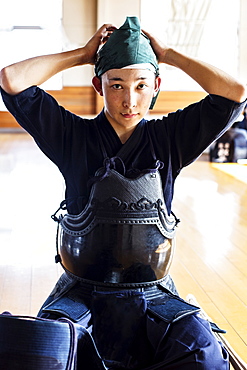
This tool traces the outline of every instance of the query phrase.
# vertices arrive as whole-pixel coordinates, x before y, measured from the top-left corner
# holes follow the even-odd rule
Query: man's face
[[[158,91],[160,84],[160,77],[156,78],[152,71],[145,69],[113,69],[104,73],[101,78],[101,90],[96,90],[104,97],[105,109],[105,113],[107,118],[117,133],[127,131],[132,132],[140,120],[145,116],[149,109],[152,99]]]

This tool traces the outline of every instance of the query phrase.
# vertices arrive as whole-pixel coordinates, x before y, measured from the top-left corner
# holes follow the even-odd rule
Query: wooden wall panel
[[[3,128],[18,128],[19,126],[16,121],[13,117],[9,112],[5,112],[1,111],[0,114],[0,129]]]
[[[204,98],[207,94],[205,92],[197,91],[161,91],[157,99],[156,103],[152,112],[154,113],[158,113],[162,114],[176,111],[177,110],[185,107]]]
[[[72,112],[79,115],[90,115],[95,113],[95,91],[92,86],[76,87],[70,87],[66,86],[62,90],[54,91],[48,91],[59,103],[61,105]]]

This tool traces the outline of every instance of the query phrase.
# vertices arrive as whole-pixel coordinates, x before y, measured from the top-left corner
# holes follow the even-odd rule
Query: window
[[[44,0],[40,1],[26,0],[8,0],[1,3],[0,22],[0,68],[10,64],[33,56],[58,52],[62,50],[62,29],[61,25],[62,13],[62,0]],[[62,85],[61,75],[57,75],[50,79],[44,86],[47,89],[60,89]],[[0,105],[0,110],[6,110],[1,100]]]
[[[238,37],[240,16],[240,0],[156,0],[150,5],[150,0],[141,0],[141,19],[143,28],[152,32],[169,45],[186,54],[203,60],[216,66],[235,76],[238,76],[239,60],[239,41]],[[200,86],[182,72],[172,67],[166,66],[162,66],[163,83],[162,90],[201,90]]]

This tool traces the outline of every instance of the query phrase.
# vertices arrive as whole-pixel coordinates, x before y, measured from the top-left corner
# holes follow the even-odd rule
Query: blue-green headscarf
[[[150,44],[149,38],[141,32],[140,23],[138,17],[127,17],[125,23],[118,29],[114,31],[108,40],[99,51],[95,65],[95,74],[99,78],[102,74],[111,69],[120,69],[135,64],[148,63],[152,65],[156,76],[159,74],[159,68],[156,56]],[[150,109],[152,109],[158,96],[153,98]]]

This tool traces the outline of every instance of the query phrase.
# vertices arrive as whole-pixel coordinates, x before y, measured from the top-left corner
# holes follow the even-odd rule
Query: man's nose
[[[124,95],[123,106],[129,108],[135,107],[137,104],[136,98],[136,94],[133,91],[129,90],[127,91],[126,91]]]

